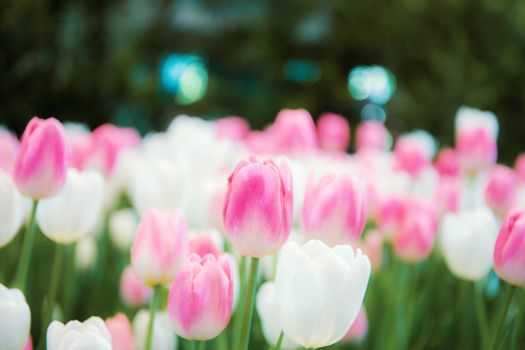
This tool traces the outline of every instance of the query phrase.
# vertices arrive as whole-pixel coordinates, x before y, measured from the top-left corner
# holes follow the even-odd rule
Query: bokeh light
[[[348,89],[353,98],[357,100],[365,100],[367,99],[376,104],[385,104],[391,99],[396,87],[396,82],[393,74],[387,69],[381,66],[375,65],[371,66],[359,66],[352,69],[349,74],[348,79]]]
[[[160,71],[161,86],[165,91],[173,94],[176,101],[181,104],[189,104],[197,101],[203,98],[206,92],[208,81],[208,75],[206,66],[201,57],[191,54],[170,54],[161,62]]]

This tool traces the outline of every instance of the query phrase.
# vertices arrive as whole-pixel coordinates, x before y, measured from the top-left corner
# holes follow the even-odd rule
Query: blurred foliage
[[[509,0],[401,0],[397,1],[297,0],[290,1],[160,0],[70,0],[3,0],[0,9],[0,121],[19,132],[31,115],[50,116],[86,122],[93,127],[107,120],[122,125],[133,125],[143,132],[164,127],[173,115],[183,113],[213,117],[234,114],[246,117],[254,127],[262,127],[273,119],[277,111],[284,107],[306,107],[315,116],[326,110],[343,113],[355,126],[362,105],[352,100],[346,88],[348,71],[357,65],[380,64],[390,69],[396,76],[398,89],[387,107],[387,124],[395,133],[416,128],[425,128],[436,134],[443,144],[452,144],[453,118],[458,107],[463,104],[494,111],[501,120],[500,146],[503,160],[511,162],[519,150],[525,149],[525,120],[525,71],[522,67],[522,59],[525,55],[525,2]],[[158,75],[159,61],[171,52],[202,54],[209,68],[208,90],[205,98],[191,105],[179,106],[171,96],[160,91]],[[317,62],[321,70],[320,79],[312,83],[299,83],[286,80],[282,68],[291,59],[305,59]]]

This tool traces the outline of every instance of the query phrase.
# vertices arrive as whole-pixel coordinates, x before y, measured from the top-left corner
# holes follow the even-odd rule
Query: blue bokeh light
[[[189,104],[197,101],[203,98],[206,92],[208,81],[208,75],[206,66],[201,57],[191,54],[170,54],[162,60],[160,68],[160,75],[161,85],[164,91],[174,94],[175,100],[181,104]]]
[[[396,87],[396,82],[393,74],[387,69],[381,66],[375,65],[373,66],[359,66],[352,69],[349,74],[348,79],[348,89],[353,98],[357,100],[368,100],[376,104],[385,104],[391,99]]]

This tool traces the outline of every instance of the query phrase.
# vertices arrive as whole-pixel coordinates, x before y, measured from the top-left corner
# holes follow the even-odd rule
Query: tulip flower
[[[19,230],[26,215],[27,200],[19,193],[11,177],[0,169],[0,248],[8,244],[15,236]]]
[[[435,152],[436,145],[434,140],[431,135],[423,131],[419,130],[401,136],[397,139],[394,151],[394,155],[395,167],[408,173],[413,177],[417,177],[422,171],[431,165],[431,160]]]
[[[105,323],[108,330],[111,336],[112,350],[134,350],[134,340],[130,322],[124,313],[118,313],[113,317],[106,319]]]
[[[86,270],[93,266],[97,258],[97,251],[98,253],[97,243],[94,237],[90,236],[81,239],[76,243],[75,254],[75,266],[80,270]]]
[[[66,182],[64,186],[58,194],[51,198],[41,200],[38,206],[36,217],[39,226],[44,234],[52,240],[58,243],[65,244],[74,242],[93,232],[97,224],[102,212],[102,205],[104,190],[104,180],[102,176],[99,172],[92,170],[87,170],[80,172],[73,168],[68,169]]]
[[[348,121],[343,116],[333,113],[324,113],[319,118],[317,122],[317,129],[319,141],[321,148],[330,151],[344,151],[348,148],[350,140],[350,127]]]
[[[295,155],[316,151],[318,146],[317,135],[315,125],[309,112],[304,109],[298,109],[294,110],[288,109],[283,109],[277,114],[275,121],[271,126],[269,130],[275,143],[275,151],[282,154]]]
[[[293,217],[293,204],[292,181],[290,170],[286,163],[282,161],[277,165],[272,159],[261,162],[252,157],[239,163],[228,179],[228,188],[224,203],[223,216],[227,234],[236,250],[243,255],[257,257],[274,254],[287,240],[291,229]]]
[[[437,230],[437,221],[436,212],[428,204],[421,201],[411,199],[406,201],[400,226],[393,238],[393,243],[394,251],[399,258],[408,262],[418,262],[426,258],[431,252]]]
[[[366,336],[368,329],[368,321],[366,312],[364,307],[361,308],[356,319],[345,335],[341,341],[344,342],[359,342],[363,340]]]
[[[137,278],[132,268],[128,265],[123,271],[121,275],[120,284],[120,293],[121,297],[125,303],[131,306],[140,306],[145,304],[150,298],[152,293],[152,289],[144,284],[142,281]]]
[[[136,231],[138,226],[138,219],[133,209],[129,208],[125,208],[112,212],[109,217],[109,229],[110,237],[115,246],[122,250],[126,250],[130,248],[134,240]]]
[[[64,324],[58,321],[53,321],[49,326],[47,330],[47,350],[75,349],[106,350],[112,350],[111,336],[102,319],[98,317],[91,317],[82,323],[76,320],[70,321],[64,325]]]
[[[87,126],[77,123],[65,123],[64,125],[66,136],[68,151],[68,165],[78,170],[84,170],[86,166],[86,161],[90,155],[91,147],[91,134]]]
[[[439,177],[438,190],[436,196],[436,200],[439,214],[445,214],[449,212],[456,212],[459,210],[461,201],[461,181],[459,177],[445,176]]]
[[[452,273],[460,278],[473,281],[478,280],[487,275],[492,266],[492,256],[497,235],[498,229],[498,223],[493,213],[487,208],[480,208],[476,209],[460,211],[458,214],[450,213],[445,215],[441,230],[441,244],[443,255],[448,267]]]
[[[24,350],[33,350],[33,344],[32,339],[30,334],[23,349]]]
[[[448,148],[441,149],[436,157],[435,166],[441,177],[442,176],[447,176],[455,177],[459,175],[460,171],[460,166],[458,157],[457,153],[454,149]]]
[[[172,212],[184,206],[186,191],[184,185],[187,180],[182,166],[174,163],[171,159],[156,157],[144,159],[133,168],[134,173],[130,178],[130,185],[129,192],[132,204],[139,214],[143,214],[150,209],[156,209],[168,212]]]
[[[388,147],[390,135],[385,127],[381,122],[377,121],[366,121],[358,125],[356,132],[356,148],[358,151],[367,149],[370,150],[377,150],[382,151],[387,149]]]
[[[8,131],[0,128],[0,171],[4,171],[8,173],[8,174],[12,174],[14,169],[14,165],[20,145],[18,140],[15,135]]]
[[[517,209],[510,212],[504,221],[496,241],[493,257],[494,268],[499,277],[503,280],[511,284],[525,288],[525,254],[523,253],[525,250],[525,210]]]
[[[339,244],[347,244],[358,239],[362,233],[366,220],[366,192],[364,184],[361,180],[347,175],[336,175],[331,174],[323,176],[316,184],[312,179],[307,186],[302,212],[302,223],[306,236],[312,239],[319,239],[331,246]]]
[[[516,159],[514,167],[516,174],[520,183],[525,183],[525,153],[521,153]]]
[[[179,214],[168,214],[162,213],[156,210],[149,210],[143,215],[138,228],[135,240],[131,249],[131,264],[137,276],[146,284],[150,286],[169,283],[174,279],[177,272],[184,261],[188,253],[188,240],[186,230],[186,224],[184,218]]]
[[[181,269],[172,285],[168,298],[168,313],[176,334],[187,339],[198,340],[208,340],[214,338],[224,330],[228,323],[232,311],[233,295],[233,284],[231,268],[231,261],[226,256],[216,259],[213,255],[209,254],[202,257],[193,253],[187,260]]]
[[[160,312],[155,315],[155,320],[152,331],[151,342],[151,349],[157,350],[170,349],[177,349],[177,339],[173,333],[167,312]],[[149,316],[147,310],[140,310],[136,315],[133,322],[133,327],[135,342],[135,350],[142,350],[146,349],[145,345],[147,336],[148,320]]]
[[[229,139],[233,141],[242,141],[247,137],[250,130],[250,126],[246,120],[240,117],[234,116],[230,116],[217,120],[216,125],[216,131],[218,139]]]
[[[104,124],[93,130],[91,135],[89,155],[85,162],[85,166],[89,168],[93,168],[99,171],[107,177],[111,176],[116,165],[119,157],[122,152],[127,149],[131,149],[137,146],[140,141],[140,136],[136,130],[131,128],[120,128],[110,124]]]
[[[496,213],[503,217],[516,203],[517,199],[518,178],[513,169],[503,165],[495,165],[492,169],[489,175],[488,182],[485,191],[485,199],[488,206]]]
[[[18,187],[23,194],[36,200],[53,196],[63,187],[66,176],[67,158],[65,134],[62,124],[57,120],[53,118],[44,120],[34,116],[28,124],[22,136],[21,146],[15,161],[14,172],[13,176]]]
[[[461,107],[456,114],[455,129],[456,127],[456,148],[459,159],[459,163],[465,172],[475,172],[488,167],[496,162],[497,154],[497,150],[498,122],[496,117],[493,113],[466,107]]]
[[[274,346],[277,344],[280,334],[282,330],[277,300],[275,300],[275,295],[274,291],[275,287],[273,282],[266,282],[258,288],[256,302],[256,307],[261,323],[263,334],[267,342]],[[284,334],[281,345],[281,349],[295,349],[300,346]]]
[[[287,243],[282,249],[279,255],[275,285],[275,298],[279,305],[281,325],[285,335],[303,347],[312,348],[317,348],[333,344],[341,339],[346,333],[356,318],[361,307],[367,286],[371,268],[368,258],[358,249],[355,253],[350,245],[343,245],[330,248],[320,241],[312,240],[301,247],[292,242]]]
[[[18,350],[23,348],[30,334],[29,335],[31,320],[31,313],[23,293],[17,289],[8,289],[2,284],[0,284],[0,349],[5,350]]]
[[[218,241],[217,243],[218,238],[215,238],[218,232],[211,231],[209,234],[205,233],[194,234],[194,235],[190,237],[189,244],[189,250],[190,254],[194,253],[202,257],[208,254],[210,254],[217,258],[222,254],[222,250]]]

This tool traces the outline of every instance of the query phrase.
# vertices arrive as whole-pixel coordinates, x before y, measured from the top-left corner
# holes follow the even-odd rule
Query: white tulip
[[[136,231],[138,226],[138,218],[133,209],[129,208],[126,208],[115,211],[110,215],[109,220],[109,230],[110,236],[113,242],[119,249],[124,250],[129,250],[134,240]]]
[[[275,284],[275,298],[278,304],[281,324],[285,335],[303,347],[312,348],[317,348],[333,344],[342,338],[355,320],[361,307],[369,279],[371,268],[368,257],[362,254],[360,250],[354,251],[350,245],[339,245],[332,248],[317,240],[311,240],[301,247],[295,243],[291,242],[286,243],[279,254]]]
[[[487,207],[468,210],[464,210],[456,214],[452,213],[448,213],[444,218],[441,231],[441,241],[442,251],[446,262],[452,273],[461,278],[468,280],[477,280],[487,275],[492,265],[493,259],[493,251],[499,228],[498,222],[495,216]]]
[[[134,207],[139,214],[143,214],[149,209],[156,209],[167,212],[172,212],[184,205],[186,198],[186,174],[182,164],[178,164],[169,159],[157,157],[153,158],[143,158],[145,159],[134,167],[134,173],[132,176],[129,190],[129,194]]]
[[[31,315],[29,307],[22,292],[17,289],[9,289],[0,283],[0,349],[5,350],[19,350],[23,348],[29,336],[30,325],[31,321]]]
[[[455,119],[455,126],[456,130],[464,128],[469,128],[472,126],[481,127],[487,130],[491,133],[494,138],[497,138],[499,131],[499,124],[497,118],[494,113],[464,106],[463,106],[458,109]]]
[[[275,287],[273,282],[267,282],[261,285],[257,293],[256,302],[256,308],[261,321],[263,334],[267,342],[272,345],[276,344],[282,330],[280,319],[279,307],[275,299],[275,295],[274,291]],[[300,347],[286,335],[283,338],[281,346],[282,349],[294,349]]]
[[[155,315],[155,319],[153,329],[151,348],[153,350],[168,350],[177,349],[177,339],[172,329],[167,312],[157,312]],[[146,336],[149,319],[149,312],[143,308],[136,315],[133,322],[133,328],[135,343],[135,350],[143,350],[145,347]]]
[[[77,349],[81,350],[112,350],[111,336],[103,320],[99,317],[93,316],[83,322],[76,320],[70,321],[65,325],[58,321],[52,321],[47,330],[47,350]]]
[[[56,195],[50,198],[42,200],[39,203],[36,216],[39,227],[46,236],[57,243],[65,244],[74,242],[93,232],[101,215],[104,191],[104,180],[102,175],[98,172],[94,170],[87,170],[80,172],[75,169],[71,168],[68,170],[65,184],[61,191]]]
[[[0,170],[0,247],[7,245],[15,236],[19,230],[26,215],[26,205],[29,200],[21,195],[15,185],[10,175]]]
[[[93,265],[97,258],[97,241],[91,236],[83,238],[76,243],[75,258],[75,264],[77,268],[81,270],[85,270],[89,268]]]

